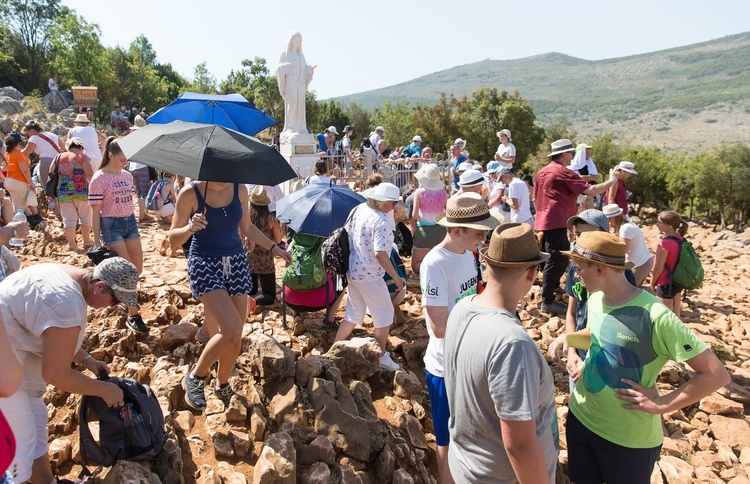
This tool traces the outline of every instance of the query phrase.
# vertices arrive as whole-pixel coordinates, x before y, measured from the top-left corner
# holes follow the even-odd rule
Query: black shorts
[[[679,295],[684,288],[675,282],[671,282],[666,285],[662,286],[657,286],[656,291],[656,295],[661,298],[666,299],[671,299]]]
[[[618,445],[599,436],[587,428],[574,416],[572,412],[568,410],[566,425],[566,435],[568,450],[569,474],[571,481],[577,484],[601,483],[614,484],[649,484],[652,472],[661,450],[661,445],[651,448],[631,448]]]

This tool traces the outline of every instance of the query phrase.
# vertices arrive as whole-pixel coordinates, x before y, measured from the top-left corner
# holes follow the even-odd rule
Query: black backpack
[[[364,150],[366,148],[373,148],[372,143],[371,145],[370,137],[368,136],[364,138],[363,138],[360,149],[362,153]]]
[[[80,450],[82,461],[86,465],[112,466],[117,460],[140,461],[147,460],[157,455],[163,447],[166,437],[166,432],[163,413],[156,397],[149,386],[140,383],[132,379],[109,377],[103,373],[99,379],[118,385],[123,391],[125,404],[121,407],[109,408],[103,399],[93,396],[83,396],[79,409],[80,437]],[[89,427],[89,421],[99,421],[99,442],[95,440]]]
[[[395,234],[395,242],[398,248],[398,252],[400,256],[411,256],[413,247],[413,237],[409,228],[402,222],[397,222]]]

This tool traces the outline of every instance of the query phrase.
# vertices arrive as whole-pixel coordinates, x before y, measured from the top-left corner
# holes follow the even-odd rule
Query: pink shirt
[[[662,238],[658,245],[666,250],[667,254],[664,270],[657,281],[657,286],[664,286],[668,284],[669,280],[669,272],[673,271],[680,253],[680,243],[670,238]],[[681,240],[685,239],[678,234],[673,235]]]
[[[100,170],[93,175],[89,188],[89,203],[93,206],[100,205],[101,217],[126,217],[134,214],[133,193],[133,178],[131,173],[123,170],[117,174],[106,173]]]
[[[435,217],[445,211],[447,196],[445,190],[427,190],[423,188],[419,188],[417,191],[420,197],[419,211],[418,218],[418,222],[425,225],[431,225],[435,223]]]

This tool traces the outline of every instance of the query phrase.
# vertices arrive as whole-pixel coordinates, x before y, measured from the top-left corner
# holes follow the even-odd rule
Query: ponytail
[[[107,140],[105,146],[101,164],[99,169],[103,168],[109,164],[111,155],[119,155],[122,151],[117,142],[117,138],[111,135]]]

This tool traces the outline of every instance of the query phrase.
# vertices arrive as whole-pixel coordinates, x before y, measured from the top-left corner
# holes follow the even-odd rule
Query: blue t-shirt
[[[457,173],[460,164],[468,160],[465,156],[461,155],[459,157],[452,162],[452,167],[454,171],[454,178],[453,182],[454,188],[458,189],[459,188],[458,184],[460,176]]]
[[[327,151],[326,139],[326,135],[324,133],[320,133],[316,135],[316,136],[319,146],[319,150],[325,152]]]
[[[421,147],[412,142],[410,145],[406,146],[402,152],[402,157],[406,158],[410,157],[416,154],[419,155],[421,154]]]

